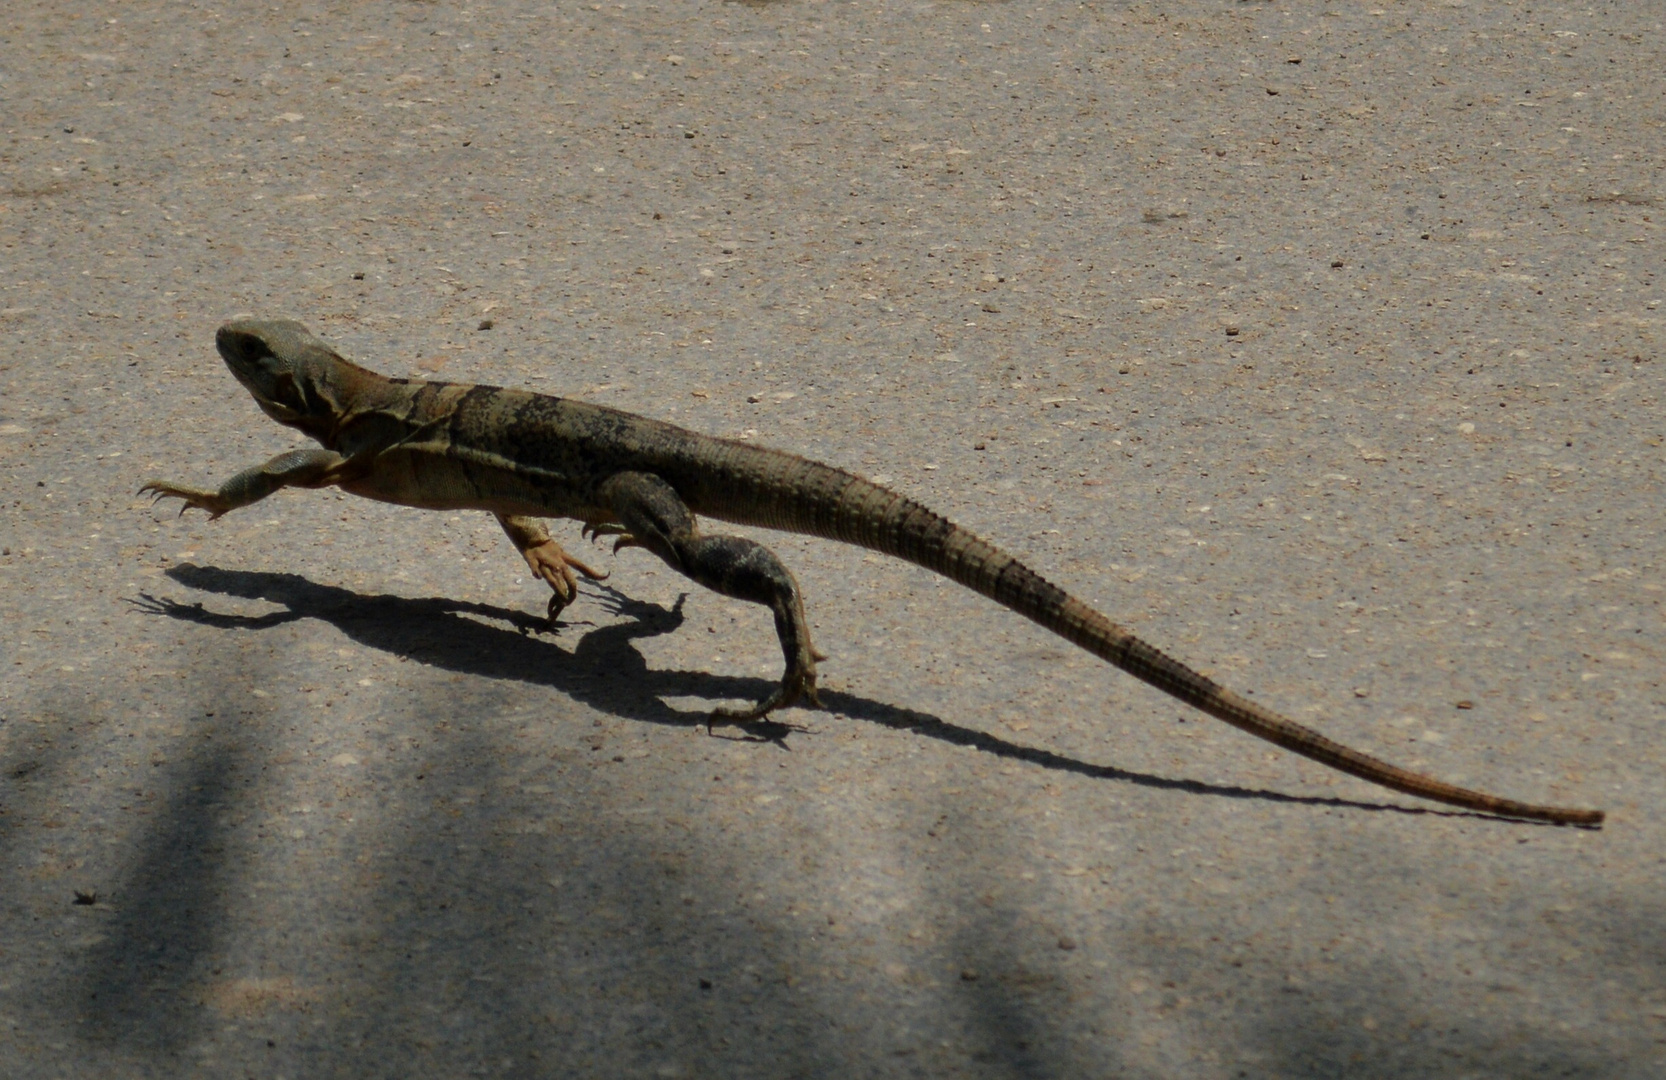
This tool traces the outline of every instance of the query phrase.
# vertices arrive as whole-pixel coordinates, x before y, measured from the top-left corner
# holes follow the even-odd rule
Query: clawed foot
[[[578,582],[572,571],[575,569],[591,580],[603,580],[608,576],[606,572],[597,570],[568,554],[552,539],[523,551],[523,556],[535,576],[544,581],[552,588],[553,594],[548,603],[547,618],[552,626],[562,610],[576,599],[578,594]]]
[[[774,743],[787,750],[786,737],[794,733],[807,733],[813,731],[809,726],[793,724],[770,718],[742,722],[721,721],[726,724],[733,723],[741,729],[740,736],[717,735],[714,725],[718,722],[715,718],[707,720],[708,736],[730,741],[765,742]]]
[[[822,708],[815,686],[816,676],[815,669],[811,668],[790,670],[784,675],[780,687],[767,698],[748,708],[736,709],[721,707],[714,709],[707,721],[708,735],[717,723],[731,723],[747,725],[760,720],[775,710],[803,702],[810,707]]]
[[[585,522],[581,529],[581,538],[599,541],[602,536],[611,536],[616,537],[613,548],[614,554],[627,547],[643,547],[642,543],[627,530],[623,525],[612,523]]]
[[[182,487],[159,480],[152,480],[142,486],[136,494],[153,496],[152,505],[165,498],[172,497],[180,498],[183,502],[179,512],[180,517],[188,509],[194,508],[203,510],[209,514],[210,520],[216,519],[232,509],[220,499],[218,493]]]

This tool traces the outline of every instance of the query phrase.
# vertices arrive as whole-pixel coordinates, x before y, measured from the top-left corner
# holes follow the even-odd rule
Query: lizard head
[[[261,409],[272,419],[326,442],[341,413],[337,384],[346,372],[359,370],[296,321],[241,318],[224,323],[216,334],[216,347],[234,376],[251,394]]]

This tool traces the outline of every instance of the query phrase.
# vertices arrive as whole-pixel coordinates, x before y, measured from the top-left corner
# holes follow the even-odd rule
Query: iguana
[[[1293,752],[1389,788],[1480,812],[1592,827],[1604,820],[1603,811],[1532,805],[1458,787],[1380,761],[1319,734],[1220,686],[1144,642],[992,545],[907,497],[840,469],[794,455],[706,435],[615,409],[515,389],[386,377],[351,362],[296,321],[240,318],[218,329],[216,348],[265,414],[321,443],[323,449],[296,449],[239,473],[211,492],[153,479],[140,490],[160,499],[171,495],[215,518],[289,487],[336,487],[356,495],[417,508],[492,511],[535,575],[551,586],[550,621],[578,594],[574,570],[593,580],[605,576],[559,547],[535,517],[566,517],[582,522],[584,535],[614,536],[614,548],[643,547],[692,580],[726,596],[767,606],[773,615],[786,666],[778,689],[750,708],[716,711],[719,717],[746,722],[801,701],[816,705],[817,662],[797,581],[773,552],[750,539],[702,533],[697,516],[839,540],[913,562],[983,594],[1185,703]]]

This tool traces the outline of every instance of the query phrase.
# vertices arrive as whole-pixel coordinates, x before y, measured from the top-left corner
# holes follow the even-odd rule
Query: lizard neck
[[[363,441],[354,437],[354,432],[389,427],[388,421],[401,422],[410,412],[411,388],[399,380],[394,380],[335,356],[327,367],[309,373],[307,396],[313,407],[308,414],[293,425],[326,447],[339,452],[352,452],[352,443]]]

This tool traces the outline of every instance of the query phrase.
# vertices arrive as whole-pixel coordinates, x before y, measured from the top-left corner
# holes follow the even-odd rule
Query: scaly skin
[[[1313,760],[1392,789],[1476,811],[1563,824],[1599,825],[1604,812],[1527,804],[1450,785],[1352,750],[1230,691],[1150,646],[995,547],[910,499],[839,469],[785,453],[700,434],[622,411],[512,389],[387,378],[349,362],[295,321],[238,319],[220,328],[216,344],[228,366],[269,416],[318,440],[324,449],[292,451],[236,475],[211,492],[153,480],[140,490],[219,516],[286,487],[336,487],[366,497],[420,508],[485,510],[494,513],[535,574],[551,586],[550,619],[577,596],[573,570],[595,579],[604,575],[564,552],[534,517],[566,517],[584,522],[586,532],[616,537],[615,547],[642,546],[700,585],[772,609],[787,668],[777,691],[747,710],[718,710],[722,718],[748,720],[800,701],[816,704],[816,660],[797,582],[772,551],[747,539],[700,533],[696,515],[839,540],[911,561],[973,589],[1203,712]]]

